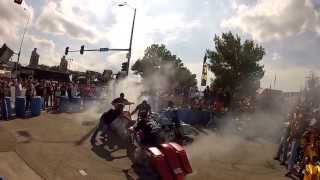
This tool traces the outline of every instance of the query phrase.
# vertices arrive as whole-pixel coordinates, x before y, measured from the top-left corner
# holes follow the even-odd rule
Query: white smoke
[[[287,112],[277,111],[270,112],[268,111],[258,110],[253,113],[230,113],[217,120],[218,130],[200,137],[196,139],[194,143],[186,147],[191,163],[195,173],[191,175],[189,179],[197,180],[204,179],[216,179],[220,180],[239,179],[278,179],[282,176],[278,162],[272,160],[276,152],[279,138],[281,134],[281,131],[285,126],[284,122],[286,117]],[[282,106],[289,106],[284,101]]]

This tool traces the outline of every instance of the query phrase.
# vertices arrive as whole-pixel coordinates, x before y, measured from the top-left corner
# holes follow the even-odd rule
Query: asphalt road
[[[18,119],[6,122],[0,121],[0,175],[10,180],[18,180],[22,179],[29,180],[45,179],[52,180],[61,180],[88,179],[92,180],[107,179],[122,180],[138,179],[138,176],[130,169],[131,163],[125,156],[125,150],[104,151],[100,149],[92,149],[88,139],[84,138],[95,125],[98,115],[93,113],[83,113],[79,114],[44,114],[38,117],[27,119]],[[252,140],[247,140],[234,136],[224,136],[212,134],[198,139],[192,145],[187,147],[187,149],[194,171],[188,178],[194,180],[214,179],[215,180],[230,180],[234,179],[241,180],[265,180],[279,180],[283,179],[284,169],[278,165],[278,163],[272,160],[275,145],[258,139]]]
[[[213,180],[277,180],[288,179],[284,177],[285,169],[280,166],[278,162],[273,160],[274,151],[276,146],[261,139],[245,139],[230,135],[220,135],[213,134],[203,137],[189,147],[188,148],[188,152],[195,172],[189,176],[189,179],[196,180],[212,179]]]

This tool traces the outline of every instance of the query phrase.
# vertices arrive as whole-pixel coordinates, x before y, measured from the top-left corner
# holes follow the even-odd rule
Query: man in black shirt
[[[120,93],[120,97],[117,98],[113,100],[111,104],[114,105],[119,103],[127,105],[134,104],[130,102],[125,98],[125,97],[124,93]]]
[[[124,93],[121,93],[119,97],[113,100],[111,104],[115,107],[115,109],[111,109],[108,111],[102,114],[101,118],[100,116],[100,121],[98,126],[96,130],[93,134],[91,140],[91,141],[93,144],[95,140],[98,132],[101,130],[103,130],[101,136],[105,136],[106,132],[109,128],[110,124],[119,117],[122,113],[125,105],[127,105],[134,104],[125,99],[124,97]]]
[[[119,108],[123,110],[123,109],[125,105],[130,105],[135,103],[129,102],[126,98],[125,100],[125,96],[124,93],[120,93],[120,97],[117,98],[113,100],[111,104],[117,109],[119,109]]]
[[[43,82],[38,82],[40,83],[37,83],[35,87],[36,91],[36,95],[39,96],[41,96],[43,99],[43,93],[44,89]]]
[[[147,102],[145,99],[141,104],[139,104],[136,108],[131,114],[132,115],[136,113],[137,111],[138,113],[138,120],[140,120],[148,118],[148,117],[151,112],[151,107]]]

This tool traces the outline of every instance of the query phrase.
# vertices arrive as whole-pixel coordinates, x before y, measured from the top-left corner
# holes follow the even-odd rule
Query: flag
[[[208,67],[206,62],[207,58],[207,55],[204,56],[203,66],[202,75],[201,82],[201,86],[206,86],[207,79],[207,75]]]
[[[207,54],[205,54],[203,64],[206,64],[207,56]]]

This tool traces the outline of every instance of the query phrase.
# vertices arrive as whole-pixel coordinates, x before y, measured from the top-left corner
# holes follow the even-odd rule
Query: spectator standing
[[[15,85],[15,81],[12,81],[10,84],[10,88],[11,94],[10,92],[11,96],[11,106],[12,108],[15,101],[16,93]]]
[[[53,83],[54,82],[50,81],[47,89],[48,97],[48,103],[49,105],[47,106],[52,107],[53,105],[53,96],[54,90]]]
[[[299,154],[298,155],[300,145],[300,141],[304,132],[305,129],[307,128],[308,124],[307,118],[305,117],[303,113],[297,113],[298,117],[297,115],[296,123],[290,128],[292,128],[290,133],[291,141],[290,154],[291,154],[288,160],[288,171],[286,175],[290,177],[292,175],[294,168],[294,164],[295,164]]]
[[[30,79],[27,83],[26,88],[26,111],[30,109],[31,107],[31,100],[34,95],[35,91],[35,89],[33,84]]]
[[[55,96],[55,109],[57,110],[59,108],[60,98],[59,98],[61,95],[61,89],[59,84],[56,85]]]
[[[48,82],[46,81],[45,80],[43,92],[44,102],[44,108],[43,106],[44,110],[46,107],[47,109],[49,105],[49,101],[48,86]]]
[[[78,90],[76,84],[74,83],[72,83],[71,90],[71,97],[76,97],[78,92],[76,91]]]
[[[42,82],[38,83],[37,83],[35,87],[36,93],[36,95],[42,97],[43,99],[44,91],[44,83]]]
[[[67,93],[70,101],[72,98],[72,91],[73,87],[72,83],[69,83],[69,85],[67,89]]]
[[[4,106],[4,95],[5,97],[4,88],[4,83],[1,79],[0,86],[0,103],[1,101],[0,105],[1,104],[0,108],[1,114],[1,119],[4,119],[5,118],[4,113],[3,106],[4,108],[3,104]]]
[[[56,107],[56,95],[57,87],[57,83],[53,82],[52,85],[52,108],[55,109]]]
[[[19,80],[15,80],[15,95],[17,96],[21,96],[22,86],[21,81]]]
[[[4,96],[7,97],[11,97],[11,95],[9,83],[10,82],[6,81],[4,83]]]
[[[65,83],[62,83],[60,87],[61,95],[62,96],[66,96],[66,93],[67,89]]]

